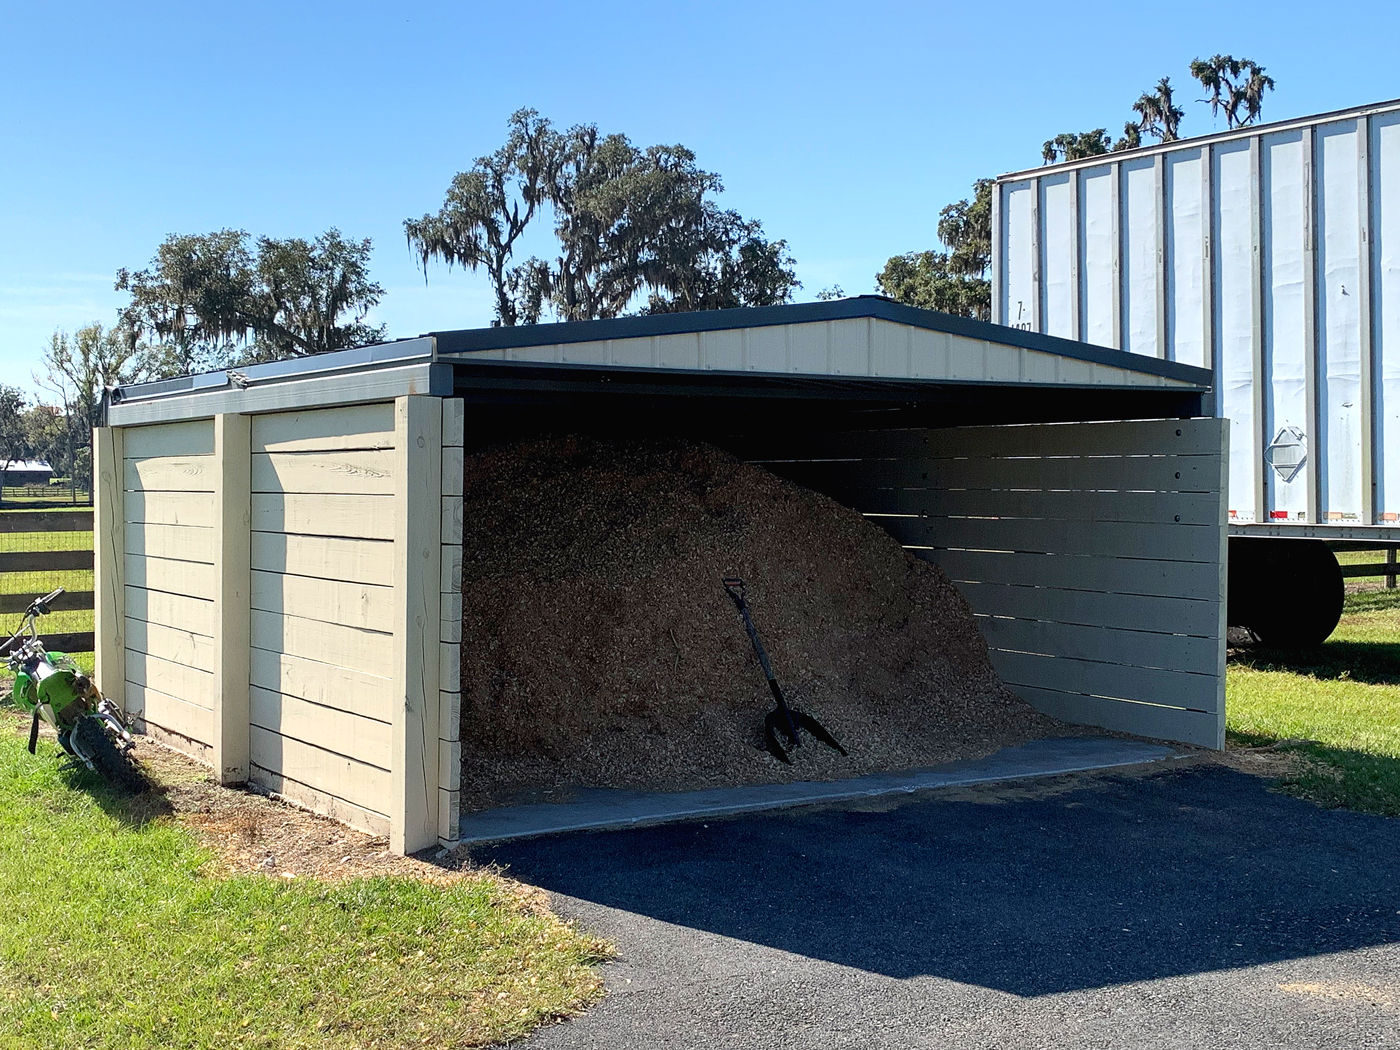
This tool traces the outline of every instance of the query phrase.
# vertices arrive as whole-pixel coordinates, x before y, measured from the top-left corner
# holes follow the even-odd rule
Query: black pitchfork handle
[[[722,583],[737,608],[766,678],[772,694],[787,724],[791,739],[797,740],[797,728],[763,646],[751,618],[746,601],[746,587],[743,580],[738,578],[723,578]]]

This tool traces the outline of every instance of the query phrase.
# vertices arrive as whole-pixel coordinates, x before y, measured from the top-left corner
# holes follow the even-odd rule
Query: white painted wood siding
[[[441,541],[441,565],[445,571],[439,573],[440,612],[439,617],[439,797],[438,801],[439,841],[444,845],[456,844],[460,835],[461,745],[460,741],[462,608],[461,577],[463,528],[463,508],[465,407],[463,399],[444,399],[442,403]]]
[[[216,682],[214,672],[214,503],[215,467],[213,422],[208,420],[126,428],[122,433],[122,623],[125,709],[138,728],[204,761],[211,761]]]
[[[864,512],[914,552],[941,566],[967,598],[979,620],[995,666],[1009,686],[1042,711],[1070,721],[1213,747],[1224,746],[1224,424],[1216,419],[889,431],[758,440],[738,447],[746,457]]]
[[[852,318],[840,320],[471,352],[470,359],[528,362],[741,371],[840,376],[929,379],[983,383],[1011,383],[1047,386],[1115,386],[1129,389],[1192,388],[1190,383],[980,339],[929,330],[876,318]]]
[[[250,458],[250,776],[253,781],[353,825],[384,835],[389,831],[393,657],[394,517],[394,404],[384,403],[254,416],[251,423]]]

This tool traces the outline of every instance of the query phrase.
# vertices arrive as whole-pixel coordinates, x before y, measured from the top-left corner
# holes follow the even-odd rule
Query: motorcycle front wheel
[[[144,792],[151,786],[147,777],[127,752],[115,743],[102,720],[88,714],[79,719],[70,736],[70,743],[74,751],[100,775],[110,783],[133,794]]]

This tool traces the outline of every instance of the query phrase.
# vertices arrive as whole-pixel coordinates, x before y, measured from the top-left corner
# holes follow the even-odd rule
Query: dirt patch
[[[216,867],[230,872],[255,871],[278,877],[310,877],[329,881],[378,875],[405,876],[434,883],[462,877],[465,865],[464,852],[433,851],[413,858],[391,854],[386,839],[358,831],[284,801],[246,789],[221,787],[215,783],[209,770],[180,753],[145,738],[139,738],[134,756],[160,786],[148,799],[132,799],[132,807],[148,806],[195,830],[217,854]]]
[[[977,757],[1035,737],[1071,731],[1016,698],[995,675],[969,607],[939,569],[905,552],[887,533],[852,510],[707,445],[693,442],[551,438],[489,450],[467,457],[464,484],[463,808],[566,797],[575,786],[663,790],[846,777]],[[720,584],[725,575],[747,580],[752,614],[779,677],[795,704],[821,720],[851,753],[848,759],[816,743],[801,747],[788,767],[761,749],[761,725],[773,704],[736,610]]]
[[[504,878],[491,869],[471,865],[465,849],[428,851],[410,858],[390,853],[386,839],[360,832],[279,799],[251,790],[218,786],[208,768],[159,743],[138,736],[134,756],[157,787],[141,795],[117,800],[111,811],[134,826],[157,820],[172,820],[193,830],[215,855],[210,867],[217,873],[254,872],[276,878],[313,878],[326,881],[389,875],[442,884],[466,878],[491,879],[503,902],[530,914],[548,914],[547,899],[541,890]],[[10,710],[0,712],[0,725],[17,735],[27,735],[29,722]],[[51,727],[41,726],[41,737],[57,744]],[[60,756],[34,758],[34,761],[63,761]]]

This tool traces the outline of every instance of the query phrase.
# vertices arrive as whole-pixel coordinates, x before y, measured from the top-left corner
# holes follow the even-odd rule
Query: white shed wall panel
[[[1072,275],[1079,336],[1088,342],[1212,368],[1216,376],[1216,413],[1231,422],[1230,511],[1232,521],[1319,521],[1343,525],[1400,522],[1400,109],[1376,107],[1289,126],[1152,149],[1146,153],[1010,176],[1000,184],[994,245],[995,320],[1007,325],[1025,322],[1011,298],[1038,273],[1042,286],[1037,331],[1064,335],[1065,228],[1072,226],[1076,266]],[[1268,451],[1285,429],[1298,432],[1306,464],[1290,479],[1269,461],[1289,458]]]
[[[124,435],[122,472],[123,478],[124,629],[125,709],[141,730],[173,743],[201,758],[213,744],[214,677],[213,673],[213,572],[215,533],[213,526],[213,424],[209,420],[129,428]]]
[[[362,828],[387,832],[393,683],[394,405],[390,403],[254,416],[251,425],[251,552],[249,702],[251,777],[255,782]]]
[[[941,566],[970,602],[988,643],[993,663],[1007,684],[1039,709],[1066,720],[1210,746],[1224,746],[1224,424],[1214,419],[831,434],[818,439],[761,439],[741,451],[778,473],[825,493],[867,514],[909,549]]]

